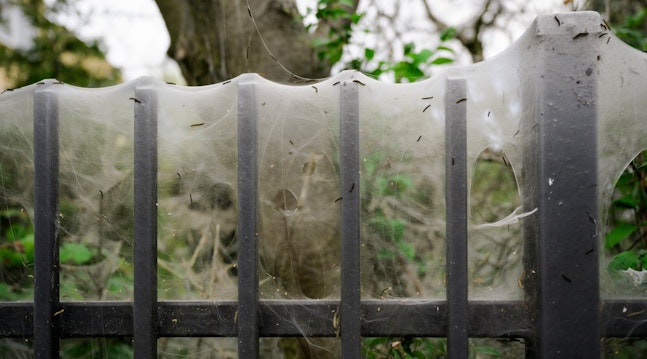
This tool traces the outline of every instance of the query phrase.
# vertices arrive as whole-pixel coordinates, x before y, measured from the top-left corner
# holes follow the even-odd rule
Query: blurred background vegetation
[[[411,82],[427,78],[445,64],[477,62],[487,57],[488,46],[506,34],[519,18],[530,19],[520,27],[526,28],[536,13],[531,2],[510,0],[475,0],[439,7],[429,0],[397,0],[386,6],[370,0],[313,0],[304,5],[292,0],[242,1],[225,1],[218,7],[210,6],[211,1],[157,0],[156,4],[165,23],[170,41],[168,55],[181,68],[182,82],[191,85],[204,85],[224,81],[246,72],[257,72],[275,81],[299,83],[305,79],[323,78],[344,69],[356,69],[386,81]],[[0,0],[0,56],[0,87],[7,90],[51,78],[82,87],[107,86],[123,82],[122,70],[110,64],[106,58],[106,47],[101,38],[83,39],[58,19],[76,15],[81,0]],[[605,247],[614,257],[609,268],[614,271],[647,269],[647,153],[641,153],[620,177],[609,217],[611,228],[605,239]],[[0,215],[0,301],[30,300],[33,294],[33,228],[29,214],[20,203],[4,197]],[[624,0],[567,1],[559,1],[548,11],[595,10],[603,14],[617,36],[635,48],[647,51],[647,1]],[[445,344],[441,341],[413,338],[370,338],[363,345],[367,358],[443,357]],[[397,250],[380,254],[402,268],[412,264],[415,269],[421,260],[409,242],[403,241],[404,224],[376,210],[369,219],[369,225],[395,242]],[[66,341],[61,356],[72,358],[119,358],[132,355],[130,342],[114,339]],[[65,243],[60,250],[61,262],[68,266],[83,266],[99,262],[103,255],[80,243]],[[514,186],[514,179],[497,174],[506,165],[504,158],[486,154],[476,175],[485,179],[473,185],[491,190],[492,178],[506,178],[504,186]],[[389,177],[385,175],[363,185],[377,195],[389,195],[395,187],[405,189],[412,185],[407,176]],[[628,346],[626,341],[610,340],[607,355],[620,358],[646,355],[644,341]],[[15,341],[1,340],[0,357],[29,357],[29,348]],[[471,349],[483,358],[504,356],[494,344],[477,344]],[[62,227],[74,226],[74,210],[61,206]],[[3,187],[20,179],[11,177],[12,169],[0,160]],[[422,23],[403,23],[412,7],[425,15]],[[469,15],[457,19],[447,16],[447,11],[467,5]],[[60,286],[70,294],[77,284],[63,281]],[[424,39],[409,36],[417,31],[428,33]],[[112,289],[108,276],[102,288]],[[115,270],[122,278],[132,273]]]

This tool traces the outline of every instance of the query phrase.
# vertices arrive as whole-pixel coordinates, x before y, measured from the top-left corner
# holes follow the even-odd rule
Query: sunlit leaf
[[[432,62],[433,65],[438,65],[452,63],[454,62],[454,60],[450,58],[442,57],[441,57],[434,59]]]
[[[432,51],[428,49],[423,49],[423,50],[411,57],[413,58],[415,63],[417,63],[421,64],[426,63],[428,59],[432,56],[433,56],[433,51]]]
[[[446,46],[443,46],[441,45],[437,47],[437,51],[446,51],[452,53],[456,52],[453,49]]]

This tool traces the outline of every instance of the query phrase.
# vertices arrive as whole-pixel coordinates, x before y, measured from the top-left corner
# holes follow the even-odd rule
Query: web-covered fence
[[[504,338],[521,340],[527,357],[600,357],[602,337],[647,337],[647,307],[641,287],[619,287],[607,278],[607,257],[600,243],[614,183],[631,158],[647,147],[645,89],[646,58],[614,38],[598,14],[585,12],[540,17],[512,48],[489,62],[451,70],[424,82],[402,85],[385,84],[350,71],[324,81],[294,87],[272,83],[248,74],[220,84],[195,88],[179,87],[144,78],[117,87],[84,90],[49,80],[0,95],[2,210],[17,209],[34,220],[33,300],[0,302],[0,337],[32,339],[36,358],[58,357],[62,339],[84,337],[132,337],[134,356],[147,359],[158,354],[161,337],[236,337],[238,357],[262,357],[265,337],[304,337],[307,355],[352,358],[362,357],[362,337],[446,337],[449,357],[467,357],[471,338]],[[521,206],[495,222],[475,223],[470,186],[474,163],[485,148],[499,154],[515,174]],[[503,237],[488,257],[507,249],[501,265],[483,275],[474,269],[474,239]]]

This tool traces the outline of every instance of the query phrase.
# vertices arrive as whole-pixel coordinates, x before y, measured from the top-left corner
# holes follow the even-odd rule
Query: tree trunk
[[[319,78],[328,76],[331,66],[318,59],[310,45],[312,35],[307,32],[300,19],[294,0],[203,0],[199,1],[187,0],[155,0],[166,23],[172,42],[168,51],[169,56],[177,61],[188,85],[203,85],[224,81],[246,72],[256,72],[269,79],[280,82],[294,81],[303,78]]]

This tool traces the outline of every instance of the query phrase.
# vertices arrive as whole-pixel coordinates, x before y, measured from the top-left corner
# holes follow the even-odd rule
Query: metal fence
[[[159,337],[237,337],[239,358],[259,357],[259,337],[340,337],[343,358],[361,358],[361,337],[390,336],[445,337],[450,358],[467,358],[469,337],[519,338],[524,341],[527,357],[555,358],[600,357],[602,337],[647,337],[647,302],[641,298],[627,299],[602,295],[600,287],[601,259],[600,232],[605,230],[603,213],[618,172],[645,143],[645,56],[628,49],[612,35],[598,14],[585,12],[542,16],[512,48],[492,61],[449,71],[427,81],[409,85],[385,85],[350,71],[320,83],[297,87],[280,87],[287,105],[299,108],[300,100],[289,101],[291,91],[309,91],[313,97],[332,93],[329,114],[338,120],[338,158],[341,259],[341,287],[339,299],[259,299],[259,181],[259,139],[267,92],[277,88],[255,75],[246,75],[216,86],[234,88],[237,143],[238,301],[158,301],[158,147],[162,142],[158,119],[164,115],[162,89],[173,87],[144,78],[132,83],[133,93],[122,100],[134,109],[134,301],[61,301],[59,291],[59,121],[66,100],[83,91],[51,80],[5,94],[0,106],[3,112],[15,117],[17,98],[34,98],[25,108],[33,113],[33,132],[35,257],[33,302],[0,302],[0,337],[33,339],[35,358],[58,357],[60,338],[91,337],[133,337],[136,358],[155,358]],[[446,250],[446,299],[404,301],[361,297],[360,199],[362,126],[372,114],[362,102],[388,86],[390,95],[378,99],[385,107],[372,110],[385,116],[400,98],[412,97],[421,105],[408,112],[432,122],[428,102],[433,94],[444,135],[445,190]],[[468,210],[469,166],[474,162],[467,148],[489,134],[473,124],[494,116],[497,109],[507,113],[505,120],[514,125],[492,141],[506,141],[517,147],[524,216],[517,218],[523,222],[523,299],[468,300]],[[89,93],[90,107],[110,96]],[[419,140],[428,134],[421,130]]]

